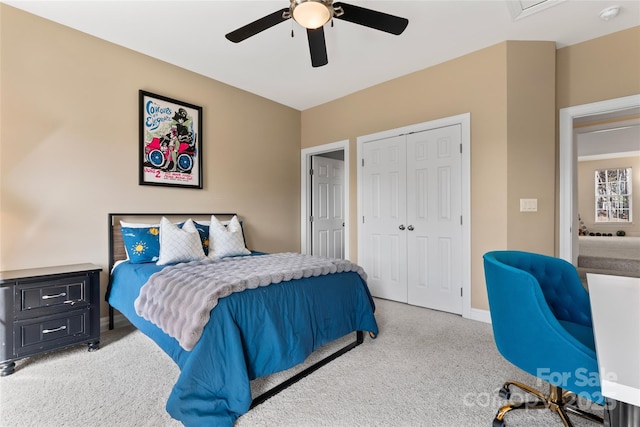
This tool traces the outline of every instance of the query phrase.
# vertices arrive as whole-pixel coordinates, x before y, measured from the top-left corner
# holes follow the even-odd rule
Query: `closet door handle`
[[[405,226],[401,224],[399,227],[400,230],[405,230]]]
[[[414,229],[415,228],[411,225],[410,225],[406,228],[410,231],[413,231]]]

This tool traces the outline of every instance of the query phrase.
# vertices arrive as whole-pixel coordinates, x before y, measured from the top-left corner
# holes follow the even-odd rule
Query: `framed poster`
[[[139,185],[155,185],[202,189],[202,107],[197,106],[141,90],[139,94],[140,133],[139,138]]]

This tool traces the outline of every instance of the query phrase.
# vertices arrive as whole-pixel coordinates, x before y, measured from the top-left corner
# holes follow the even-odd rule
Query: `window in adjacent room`
[[[596,222],[632,222],[632,208],[631,204],[632,186],[631,178],[632,168],[619,168],[617,169],[604,169],[595,171],[595,214]]]

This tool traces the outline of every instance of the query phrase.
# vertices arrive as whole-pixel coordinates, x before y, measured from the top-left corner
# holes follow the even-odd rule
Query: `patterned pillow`
[[[204,252],[198,231],[192,219],[188,219],[181,228],[177,225],[172,223],[166,218],[162,217],[160,224],[160,253],[159,258],[156,264],[161,265],[198,260],[205,258]]]
[[[210,220],[194,220],[194,223],[200,235],[205,255],[208,255],[209,250],[210,226]],[[230,222],[228,219],[224,221],[220,221],[226,228]],[[239,220],[240,227],[242,228],[243,222]]]
[[[212,214],[209,230],[209,250],[208,257],[213,259],[229,256],[250,254],[251,252],[245,247],[245,243],[243,235],[242,227],[237,217],[235,214],[226,227]]]
[[[194,221],[195,226],[200,236],[201,241],[202,245],[205,255],[207,255],[209,250],[209,221],[203,222],[205,221]]]
[[[125,248],[128,258],[131,263],[140,263],[157,262],[160,250],[159,233],[159,224],[142,224],[126,223],[121,221],[121,232]]]

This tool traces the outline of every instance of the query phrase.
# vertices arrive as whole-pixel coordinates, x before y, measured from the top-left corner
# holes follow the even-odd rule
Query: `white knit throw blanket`
[[[325,258],[293,253],[281,253],[265,255],[202,260],[170,266],[152,275],[142,288],[134,304],[137,314],[161,328],[165,333],[177,339],[182,348],[189,351],[196,345],[210,316],[210,312],[217,304],[219,299],[236,292],[290,280],[342,272],[355,271],[366,281],[366,274],[361,267],[346,260]]]

